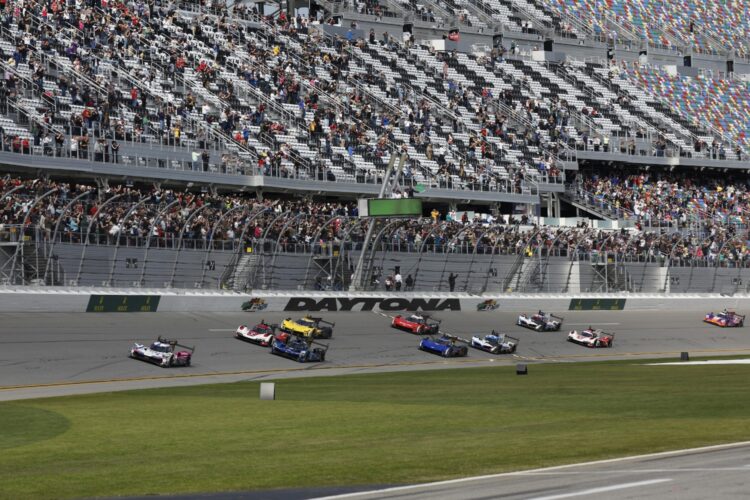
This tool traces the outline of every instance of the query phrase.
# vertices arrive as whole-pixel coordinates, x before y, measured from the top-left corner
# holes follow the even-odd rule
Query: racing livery
[[[721,313],[715,313],[711,312],[706,314],[703,321],[710,324],[721,327],[743,327],[744,325],[745,315],[740,315],[735,312],[724,309]]]
[[[281,334],[272,339],[270,353],[276,355],[289,358],[297,361],[301,363],[306,362],[324,362],[328,346],[327,345],[316,342],[311,338],[298,335]]]
[[[419,315],[415,314],[407,317],[400,315],[395,316],[392,320],[391,327],[394,328],[404,330],[416,334],[425,334],[429,335],[438,334],[440,325],[440,321],[432,320],[426,315]]]
[[[612,347],[615,333],[606,333],[599,329],[594,329],[590,327],[579,332],[575,330],[569,332],[567,340],[577,344],[592,348],[605,348]]]
[[[238,339],[266,347],[270,346],[271,342],[273,339],[278,325],[267,324],[263,319],[260,323],[251,328],[245,325],[238,326],[234,336]]]
[[[505,334],[501,334],[493,330],[491,334],[482,337],[478,336],[473,336],[470,345],[474,348],[495,354],[507,354],[514,353],[517,349],[519,339]]]
[[[135,343],[130,351],[129,357],[149,362],[163,367],[184,366],[190,366],[192,357],[195,348],[182,345],[175,340],[166,339],[159,336],[157,340],[148,346],[143,344]],[[176,350],[177,346],[186,350]]]
[[[517,320],[517,325],[537,331],[558,331],[562,324],[564,318],[552,314],[546,313],[540,310],[535,314],[530,316],[525,314],[520,314]]]
[[[489,299],[477,304],[477,311],[489,311],[497,309],[499,307],[499,303],[495,300],[493,299]]]
[[[260,298],[251,298],[250,300],[242,303],[241,308],[244,311],[255,312],[263,310],[267,308],[268,304],[264,299]]]
[[[419,344],[419,349],[428,352],[446,357],[465,357],[468,353],[468,347],[459,343],[465,344],[469,342],[456,336],[444,335],[438,336],[429,336],[422,339]]]
[[[299,335],[312,338],[323,338],[328,339],[332,338],[334,323],[328,322],[318,317],[306,316],[300,319],[294,320],[287,318],[281,323],[280,330],[294,335]]]

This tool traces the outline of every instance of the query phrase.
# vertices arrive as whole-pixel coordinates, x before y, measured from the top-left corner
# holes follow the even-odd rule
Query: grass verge
[[[277,381],[277,401],[258,401],[258,383],[241,383],[112,393],[0,403],[0,498],[63,498],[243,490],[336,485],[411,483],[530,468],[750,439],[750,422],[745,415],[750,402],[747,386],[750,365],[690,366],[645,366],[628,362],[530,365],[530,375],[518,377],[512,367],[392,373]]]

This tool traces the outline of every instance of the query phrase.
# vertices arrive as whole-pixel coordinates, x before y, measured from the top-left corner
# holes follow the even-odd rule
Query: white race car
[[[594,329],[590,327],[589,328],[581,331],[580,332],[575,330],[569,332],[567,340],[577,344],[592,348],[603,348],[612,347],[615,333],[606,333],[599,329]]]
[[[184,366],[190,366],[192,355],[194,352],[194,347],[188,347],[180,344],[175,340],[166,339],[159,336],[157,341],[147,346],[143,344],[135,343],[130,352],[129,357],[149,362],[163,367]],[[176,350],[177,346],[186,350]]]
[[[470,345],[475,348],[494,354],[507,354],[515,352],[519,343],[519,339],[505,334],[498,333],[493,330],[491,334],[482,337],[478,336],[473,336]]]
[[[242,325],[236,330],[235,337],[239,339],[266,347],[270,346],[275,334],[278,325],[273,325],[265,323],[265,321],[263,321],[253,327]]]
[[[522,314],[518,316],[517,325],[537,331],[558,331],[562,324],[564,318],[552,314],[546,313],[540,310],[537,314],[531,315]]]

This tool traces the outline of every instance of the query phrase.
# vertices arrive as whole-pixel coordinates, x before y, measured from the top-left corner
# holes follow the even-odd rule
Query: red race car
[[[272,325],[261,321],[262,322],[251,328],[245,325],[241,325],[236,331],[235,338],[266,347],[270,346],[271,342],[273,339],[278,325]]]
[[[426,335],[431,335],[439,333],[440,322],[436,320],[431,320],[428,316],[415,314],[407,317],[399,315],[394,317],[391,324],[392,328],[408,331],[415,334]]]
[[[745,317],[744,315],[740,315],[733,311],[728,311],[726,309],[719,313],[715,313],[711,312],[705,315],[704,322],[721,327],[743,327]]]

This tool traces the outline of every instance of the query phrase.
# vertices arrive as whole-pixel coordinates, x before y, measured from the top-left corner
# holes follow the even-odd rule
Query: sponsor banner
[[[86,312],[156,312],[160,301],[160,296],[156,295],[91,295],[87,307]]]
[[[569,310],[623,310],[625,307],[626,299],[571,299],[569,307]]]
[[[376,309],[388,312],[412,312],[461,311],[461,301],[457,299],[445,298],[446,299],[434,298],[430,299],[389,297],[385,298],[370,297],[366,298],[327,298],[291,297],[287,303],[283,311],[316,312],[322,311],[333,312],[356,311],[372,311]]]

